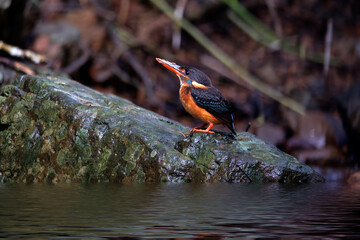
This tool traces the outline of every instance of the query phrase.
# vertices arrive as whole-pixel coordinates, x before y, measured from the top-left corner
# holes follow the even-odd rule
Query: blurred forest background
[[[237,131],[244,131],[251,121],[249,132],[253,133],[315,168],[329,180],[344,180],[359,167],[360,157],[360,2],[355,0],[344,1],[316,0],[155,0],[142,1],[138,0],[0,0],[0,86],[6,84],[18,74],[28,73],[65,75],[101,92],[110,93],[126,98],[139,105],[191,127],[198,126],[199,122],[186,113],[178,99],[179,82],[176,76],[156,62],[156,57],[199,68],[211,78],[213,83],[230,102],[234,110]],[[47,57],[45,62],[37,64],[27,58],[14,57],[5,43],[35,52]],[[218,130],[226,130],[220,126]]]

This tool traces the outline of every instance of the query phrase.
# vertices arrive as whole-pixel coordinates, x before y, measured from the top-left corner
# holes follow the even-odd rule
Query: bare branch
[[[15,46],[14,46],[7,44],[0,40],[0,50],[2,50],[6,52],[10,55],[14,57],[28,58],[29,59],[33,62],[37,64],[39,64],[43,62],[46,62],[46,57],[42,55],[35,53],[29,50],[23,50]]]

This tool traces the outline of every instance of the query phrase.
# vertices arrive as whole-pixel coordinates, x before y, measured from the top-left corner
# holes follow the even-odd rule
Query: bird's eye
[[[187,69],[185,69],[185,74],[188,75],[189,75],[189,70]]]

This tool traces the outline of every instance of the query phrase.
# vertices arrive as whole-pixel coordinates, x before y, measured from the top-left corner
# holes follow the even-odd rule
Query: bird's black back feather
[[[235,134],[236,134],[231,106],[227,101],[216,88],[212,87],[207,89],[191,88],[191,95],[198,106],[204,109],[217,118],[221,121]]]

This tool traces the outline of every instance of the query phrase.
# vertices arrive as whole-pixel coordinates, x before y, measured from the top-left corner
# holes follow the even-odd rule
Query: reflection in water
[[[305,237],[309,236],[328,237],[353,237],[360,236],[360,194],[346,186],[334,183],[294,185],[268,184],[263,185],[249,184],[175,184],[129,185],[97,184],[90,185],[72,184],[44,185],[6,184],[0,185],[0,237],[69,237],[73,238],[124,237],[139,237],[143,236],[160,237],[249,237],[253,238],[264,237]]]

